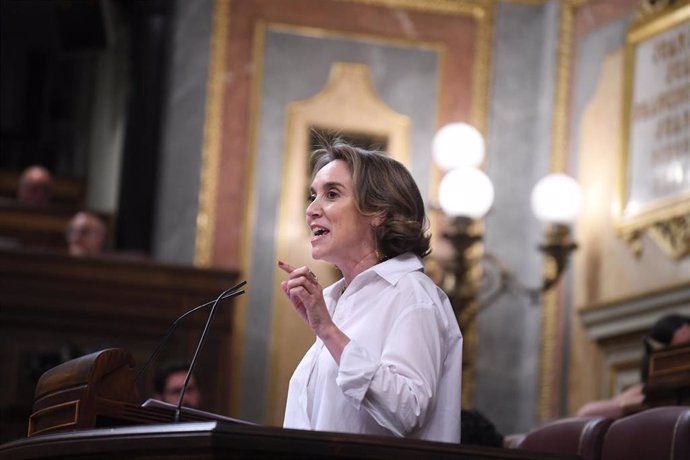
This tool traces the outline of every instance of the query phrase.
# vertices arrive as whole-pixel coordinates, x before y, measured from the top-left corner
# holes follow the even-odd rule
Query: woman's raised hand
[[[332,321],[323,297],[323,287],[319,284],[318,279],[314,273],[306,266],[295,268],[288,264],[282,261],[278,261],[278,267],[284,271],[289,275],[287,280],[281,282],[281,287],[290,300],[294,308],[316,333],[319,337],[321,331],[326,327],[332,325]]]

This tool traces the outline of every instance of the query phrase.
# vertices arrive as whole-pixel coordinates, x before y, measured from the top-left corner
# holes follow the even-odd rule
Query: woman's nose
[[[307,207],[306,212],[307,216],[314,216],[319,215],[321,211],[321,207],[317,198],[316,198],[311,201]]]

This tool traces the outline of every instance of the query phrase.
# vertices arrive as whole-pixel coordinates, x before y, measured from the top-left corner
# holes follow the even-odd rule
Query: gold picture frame
[[[657,10],[641,9],[642,16],[632,24],[627,35],[625,49],[620,188],[618,231],[639,252],[639,239],[645,231],[672,257],[678,259],[690,253],[690,120],[690,26],[690,2],[669,2],[665,9]]]

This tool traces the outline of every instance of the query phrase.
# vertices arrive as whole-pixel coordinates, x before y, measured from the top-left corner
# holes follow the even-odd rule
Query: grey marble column
[[[206,99],[206,88],[208,73],[214,0],[202,0],[188,1],[180,0],[175,3],[169,74],[168,91],[163,122],[163,136],[159,172],[153,244],[153,254],[156,260],[164,262],[191,264],[194,259],[197,214]]]
[[[495,186],[495,203],[486,219],[485,250],[499,257],[525,285],[536,286],[541,282],[542,256],[536,249],[542,237],[542,227],[531,212],[530,195],[533,185],[548,172],[558,39],[558,1],[539,5],[503,3],[498,4],[495,30],[493,80],[488,147],[488,173]],[[528,431],[536,422],[538,393],[541,310],[524,295],[508,292],[482,312],[478,319],[478,347],[475,402],[477,408],[490,418],[504,434]]]

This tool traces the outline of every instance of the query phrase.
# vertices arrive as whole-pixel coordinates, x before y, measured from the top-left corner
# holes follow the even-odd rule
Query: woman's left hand
[[[281,287],[290,300],[296,310],[320,338],[324,330],[333,325],[331,317],[327,309],[323,296],[323,287],[319,284],[318,279],[314,273],[306,266],[295,268],[284,262],[278,260],[278,267],[290,275],[287,280],[281,282]]]

